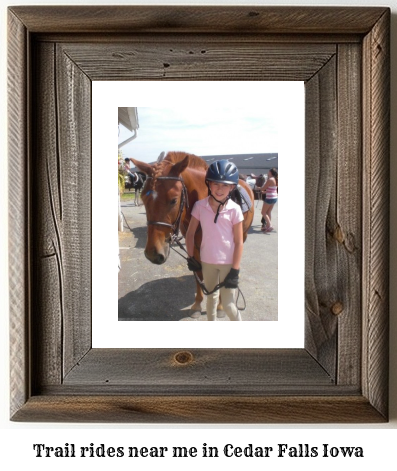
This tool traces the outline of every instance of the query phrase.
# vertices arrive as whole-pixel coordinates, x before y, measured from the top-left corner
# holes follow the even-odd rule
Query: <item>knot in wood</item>
[[[339,226],[337,226],[335,230],[333,235],[334,239],[335,239],[341,244],[343,243],[345,238],[342,228]]]
[[[181,352],[177,352],[179,353],[175,354],[174,359],[178,364],[184,365],[188,364],[192,362],[194,358],[192,354],[188,351],[185,351]]]
[[[342,303],[340,302],[335,302],[331,308],[332,313],[336,316],[338,316],[342,313],[344,308]]]

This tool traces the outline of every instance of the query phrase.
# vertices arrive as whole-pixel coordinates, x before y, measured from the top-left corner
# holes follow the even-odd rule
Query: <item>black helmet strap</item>
[[[219,213],[222,205],[223,206],[226,202],[227,200],[224,202],[219,204],[217,210],[214,220],[214,223],[216,223],[219,216]],[[218,200],[215,201],[219,202]],[[230,198],[226,198],[228,199]]]
[[[219,213],[222,206],[224,206],[231,197],[231,191],[226,198],[223,202],[215,198],[212,194],[207,180],[206,182],[208,189],[208,194],[218,203],[219,203],[216,214],[214,219],[214,223],[216,223],[219,216]]]

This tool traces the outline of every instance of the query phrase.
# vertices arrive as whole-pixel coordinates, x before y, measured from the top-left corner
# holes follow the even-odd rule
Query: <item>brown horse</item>
[[[253,189],[255,200],[260,200],[262,199],[262,195],[261,190],[262,186],[264,185],[266,181],[266,177],[262,174],[258,176],[252,174],[249,176],[255,180],[255,184]]]
[[[191,216],[191,211],[195,202],[208,196],[208,189],[205,182],[205,177],[208,164],[200,157],[182,152],[169,152],[163,160],[152,165],[132,159],[134,165],[147,175],[146,183],[142,190],[142,198],[146,211],[148,230],[147,240],[144,253],[147,259],[156,264],[161,264],[165,262],[169,255],[172,237],[179,229],[185,237]],[[254,216],[254,198],[252,190],[245,182],[240,180],[239,184],[246,190],[251,200],[251,208],[244,213],[243,232],[243,237],[245,241]],[[197,282],[197,289],[195,301],[191,308],[191,313],[201,311],[201,303],[203,299],[203,294],[200,286]],[[195,250],[194,257],[200,261],[201,229],[195,233]],[[202,280],[202,273],[198,275]]]

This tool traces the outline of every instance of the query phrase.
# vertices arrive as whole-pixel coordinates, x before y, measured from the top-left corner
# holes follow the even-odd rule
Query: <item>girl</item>
[[[268,178],[266,182],[261,189],[262,194],[266,194],[263,200],[262,215],[264,222],[262,227],[262,231],[267,232],[273,231],[273,227],[271,225],[271,215],[274,205],[277,201],[278,195],[278,174],[277,169],[273,168],[268,171]]]
[[[236,166],[227,160],[219,160],[210,165],[206,174],[206,180],[209,196],[196,202],[192,210],[191,219],[186,236],[186,246],[189,257],[188,262],[189,270],[198,271],[202,268],[203,280],[207,290],[212,291],[217,284],[221,282],[226,284],[219,290],[207,296],[207,319],[215,322],[218,299],[220,290],[224,310],[231,321],[241,321],[241,316],[235,303],[235,290],[238,286],[239,271],[243,248],[243,216],[240,206],[230,199],[231,192],[238,183],[238,170]],[[200,223],[202,230],[202,240],[200,250],[200,255],[202,266],[193,258],[194,248],[194,235]]]

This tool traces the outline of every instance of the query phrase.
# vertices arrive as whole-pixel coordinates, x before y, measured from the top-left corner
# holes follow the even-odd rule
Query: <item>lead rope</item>
[[[189,259],[186,257],[177,250],[175,248],[173,245],[175,242],[188,256],[188,254],[184,246],[182,245],[181,240],[184,237],[178,237],[174,234],[171,239],[170,247],[178,254],[187,261]],[[201,281],[196,272],[193,272],[196,279],[202,290],[205,295],[209,295],[212,294],[224,286],[224,282],[217,284],[212,291],[209,291],[204,284],[202,280]],[[246,310],[246,303],[245,298],[240,288],[241,287],[237,287],[238,292],[236,300],[236,306],[239,311],[243,311]],[[244,307],[237,306],[240,295],[243,299]]]

